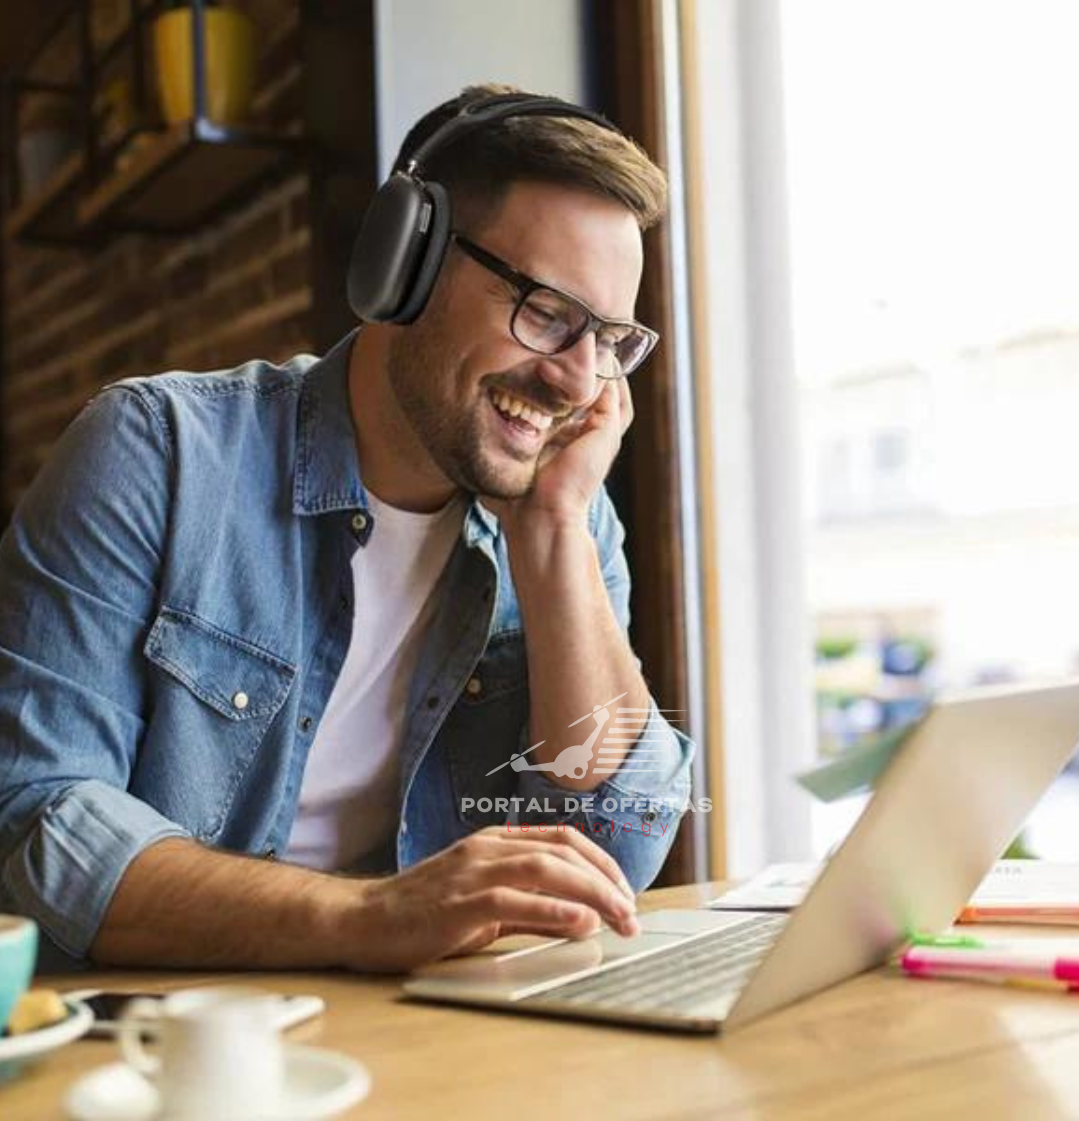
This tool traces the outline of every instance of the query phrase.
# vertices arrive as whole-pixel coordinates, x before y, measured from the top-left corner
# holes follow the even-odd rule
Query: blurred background
[[[813,618],[818,750],[825,755],[912,718],[936,689],[1067,676],[1079,672],[1078,596],[1074,576],[1079,558],[1079,446],[1070,423],[1079,405],[1079,224],[1074,215],[1079,159],[1063,138],[1079,82],[1066,45],[1079,34],[1079,7],[1069,2],[897,4],[876,0],[818,0],[782,6],[795,358],[800,419],[808,606]],[[1024,840],[1040,856],[1078,856],[1076,777],[1068,774],[1032,821]],[[816,845],[831,843],[845,816],[820,818]]]

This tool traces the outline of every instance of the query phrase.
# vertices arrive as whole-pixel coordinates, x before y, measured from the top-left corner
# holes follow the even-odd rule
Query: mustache
[[[498,377],[487,384],[488,390],[501,390],[552,416],[556,422],[570,419],[576,411],[570,403],[553,391],[549,385],[538,379],[531,379],[525,382]]]

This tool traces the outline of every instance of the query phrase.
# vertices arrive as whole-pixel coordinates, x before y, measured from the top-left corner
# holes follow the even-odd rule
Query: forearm
[[[569,745],[582,743],[595,727],[591,720],[568,726],[615,697],[621,697],[611,711],[612,722],[598,737],[588,773],[581,779],[558,776],[555,781],[569,789],[592,790],[606,777],[593,771],[600,757],[605,768],[619,764],[646,722],[651,700],[632,651],[612,609],[593,538],[584,521],[532,525],[508,537],[510,559],[524,627],[529,669],[530,742],[547,741],[532,754],[537,762],[550,762]],[[619,744],[604,744],[617,721]]]
[[[596,931],[601,919],[623,934],[637,933],[631,889],[613,861],[580,836],[562,834],[543,841],[509,836],[501,828],[477,832],[396,876],[364,880],[330,876],[295,867],[206,850],[191,840],[168,839],[147,849],[132,862],[119,884],[91,952],[96,961],[107,964],[256,969],[342,967],[367,972],[400,972],[451,954],[475,951],[503,934],[526,933],[557,937],[583,937]]]
[[[347,942],[345,930],[363,895],[363,882],[326,875],[293,866],[209,850],[191,840],[171,838],[148,847],[130,863],[114,893],[89,954],[98,964],[258,969],[339,967],[346,964]]]

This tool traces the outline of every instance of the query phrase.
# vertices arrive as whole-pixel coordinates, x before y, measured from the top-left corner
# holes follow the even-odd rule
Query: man
[[[103,391],[72,426],[15,517],[0,547],[0,909],[30,913],[67,954],[118,964],[400,970],[519,931],[579,938],[604,922],[625,935],[635,932],[633,897],[659,870],[688,794],[691,745],[658,714],[627,641],[628,585],[621,529],[602,484],[633,414],[626,374],[655,340],[631,320],[642,267],[641,230],[662,215],[663,176],[622,134],[580,118],[520,115],[483,126],[433,153],[423,172],[448,190],[454,231],[429,299],[414,324],[370,323],[318,361],[304,355],[278,368],[258,361],[228,372],[133,379]],[[421,121],[406,140],[401,161],[462,107],[497,91],[471,88]],[[596,751],[583,719],[608,707],[621,732]]]

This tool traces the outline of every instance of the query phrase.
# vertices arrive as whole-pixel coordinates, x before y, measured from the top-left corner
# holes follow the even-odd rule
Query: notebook
[[[1079,862],[1058,862],[1028,859],[998,861],[957,916],[955,921],[969,923],[999,922],[1079,925]],[[769,866],[750,880],[709,902],[707,906],[718,910],[786,912],[798,906],[824,866],[813,863],[777,863]]]

